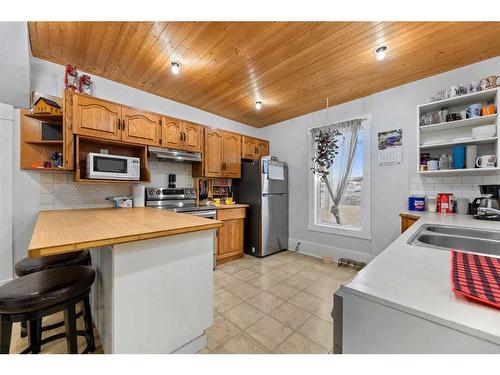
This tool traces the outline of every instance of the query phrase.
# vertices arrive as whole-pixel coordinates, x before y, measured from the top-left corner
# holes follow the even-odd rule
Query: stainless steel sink
[[[412,235],[408,241],[409,244],[422,247],[428,247],[440,250],[456,250],[493,256],[500,257],[500,232],[496,231],[473,229],[462,227],[434,225],[425,224],[421,226],[416,233]]]
[[[453,235],[465,237],[470,237],[482,239],[489,239],[493,240],[500,241],[500,232],[496,231],[483,230],[479,229],[473,229],[461,227],[445,226],[433,225],[429,225],[425,227],[427,231],[436,232],[434,233]]]

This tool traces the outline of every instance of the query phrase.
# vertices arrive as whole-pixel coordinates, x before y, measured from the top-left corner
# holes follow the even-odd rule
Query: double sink
[[[408,241],[409,244],[422,247],[433,248],[440,250],[456,250],[498,257],[500,257],[500,231],[496,231],[479,229],[473,229],[465,227],[428,224],[424,224],[412,235]]]

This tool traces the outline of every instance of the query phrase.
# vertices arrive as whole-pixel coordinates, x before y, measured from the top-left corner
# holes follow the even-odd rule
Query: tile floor
[[[342,284],[348,282],[357,272],[346,268],[338,268],[335,264],[327,265],[315,258],[286,251],[263,258],[255,258],[250,256],[219,266],[214,273],[214,324],[207,330],[208,346],[199,353],[230,353],[239,354],[262,353],[326,353],[331,351],[333,340],[333,324],[331,316],[333,292]],[[28,339],[19,337],[19,324],[15,324],[13,330],[11,353],[18,353],[28,346]],[[42,353],[67,353],[65,340],[59,340],[43,346]],[[44,323],[52,323],[62,318],[62,314],[56,314],[47,318]],[[96,353],[103,353],[96,331]],[[84,339],[79,337],[79,352],[85,347]],[[83,329],[82,319],[78,319],[79,329]],[[65,331],[63,327],[49,334]]]
[[[323,264],[319,259],[287,251],[264,258],[255,258],[250,256],[219,266],[214,273],[214,324],[206,332],[208,339],[208,346],[199,353],[229,353],[240,354],[263,353],[327,353],[332,350],[333,340],[333,322],[331,316],[333,293],[341,285],[352,279],[356,271],[345,268],[338,268],[336,264]]]

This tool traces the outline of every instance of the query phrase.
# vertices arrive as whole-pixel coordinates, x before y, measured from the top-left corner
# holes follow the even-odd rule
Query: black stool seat
[[[95,272],[92,268],[84,266],[69,266],[71,267],[58,268],[46,270],[30,274],[12,281],[0,287],[0,314],[17,314],[26,313],[37,310],[41,310],[51,306],[57,305],[74,298],[90,290],[95,278]]]
[[[29,258],[25,258],[15,264],[15,274],[20,277],[36,272],[59,267],[78,265],[86,266],[90,264],[90,254],[88,250],[55,255]]]

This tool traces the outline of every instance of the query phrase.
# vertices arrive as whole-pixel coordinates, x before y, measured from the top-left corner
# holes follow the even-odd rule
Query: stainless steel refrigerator
[[[237,202],[246,203],[250,205],[247,212],[244,237],[245,247],[245,253],[259,257],[266,256],[288,248],[288,167],[286,163],[280,161],[275,157],[264,157],[259,161],[242,161],[242,175],[240,180],[233,180],[233,193]]]

